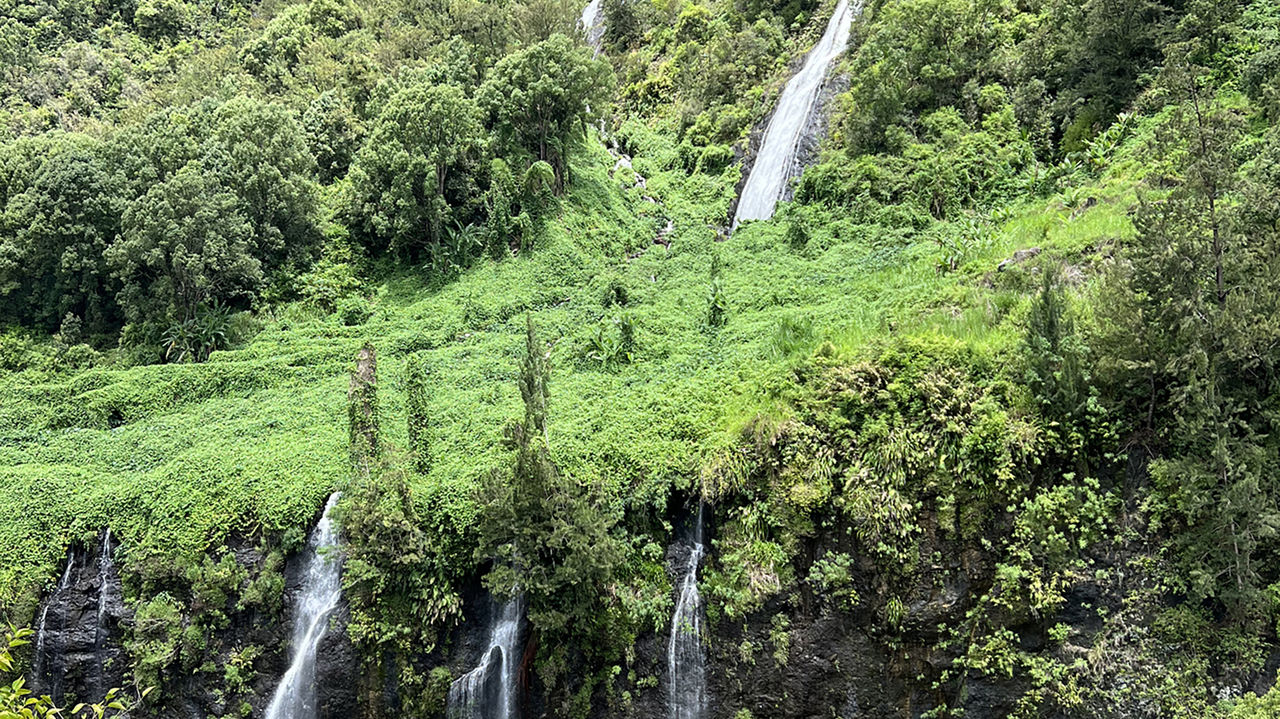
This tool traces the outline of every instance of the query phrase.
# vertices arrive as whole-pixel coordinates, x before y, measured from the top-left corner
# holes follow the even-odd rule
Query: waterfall
[[[583,10],[579,23],[579,28],[584,34],[587,42],[594,50],[596,55],[600,54],[605,28],[602,4],[603,0],[591,0]]]
[[[796,154],[804,131],[815,111],[819,94],[831,62],[843,52],[848,42],[852,20],[861,5],[851,9],[850,0],[839,0],[822,38],[808,55],[801,70],[789,80],[779,98],[775,109],[766,129],[762,144],[741,194],[731,230],[745,220],[767,219],[771,217],[788,181],[798,173]]]
[[[98,560],[98,591],[97,612],[94,627],[94,659],[97,666],[98,694],[105,694],[106,688],[102,685],[105,680],[105,653],[109,632],[105,626],[111,583],[111,575],[114,569],[111,531],[109,527],[104,531],[102,546]]]
[[[668,650],[668,686],[670,715],[672,719],[699,719],[705,713],[707,702],[704,655],[702,641],[702,602],[697,583],[697,572],[705,551],[703,543],[703,509],[700,503],[693,534],[686,569],[672,621]]]
[[[516,596],[502,605],[491,630],[489,645],[478,667],[451,683],[447,699],[447,719],[518,719],[517,694],[517,671],[521,656],[519,649],[524,606],[522,597]]]
[[[295,601],[290,667],[277,687],[266,713],[266,719],[311,719],[317,716],[316,659],[320,643],[327,632],[329,617],[337,606],[341,595],[341,558],[337,555],[338,537],[329,515],[342,494],[335,492],[329,499],[322,516],[309,538],[301,589]]]
[[[99,585],[97,613],[97,619],[95,625],[95,646],[100,647],[104,642],[103,622],[107,607],[107,588],[110,574],[113,568],[110,527],[104,531],[103,541],[99,558]]]
[[[34,684],[38,687],[44,685],[44,679],[49,673],[49,658],[46,650],[47,642],[47,627],[50,608],[60,600],[70,585],[75,561],[74,548],[68,554],[68,559],[62,576],[52,595],[47,599],[41,613],[41,618],[38,627],[32,675]]]

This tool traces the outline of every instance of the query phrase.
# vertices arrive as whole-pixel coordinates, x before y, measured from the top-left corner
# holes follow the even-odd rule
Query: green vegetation
[[[78,704],[66,713],[62,708],[54,706],[48,697],[36,696],[25,686],[25,679],[19,675],[10,682],[9,678],[15,675],[17,667],[13,654],[27,644],[33,632],[27,629],[16,629],[11,626],[6,630],[0,650],[0,674],[6,681],[0,684],[0,719],[42,719],[66,715],[98,719],[110,714],[127,712],[129,703],[116,698],[120,693],[118,689],[110,689],[101,702],[93,704]]]
[[[597,58],[573,33],[579,7],[557,2],[432,4],[323,0],[203,5],[167,0],[113,6],[53,1],[0,8],[4,129],[0,145],[0,618],[31,624],[70,547],[112,527],[133,619],[123,640],[144,717],[178,706],[187,677],[215,675],[229,715],[247,712],[265,647],[226,645],[225,632],[247,613],[281,616],[285,565],[332,490],[343,489],[344,583],[364,687],[400,686],[409,716],[439,716],[454,666],[451,639],[472,589],[527,596],[532,667],[551,716],[624,711],[660,685],[636,647],[667,630],[674,597],[664,553],[683,505],[709,501],[714,536],[701,580],[713,637],[742,672],[782,671],[812,659],[811,617],[838,613],[901,663],[895,678],[932,702],[927,716],[962,716],[971,697],[996,683],[1016,688],[1015,717],[1145,707],[1163,717],[1268,717],[1277,692],[1246,694],[1276,648],[1280,606],[1280,449],[1274,432],[1280,223],[1280,16],[1268,2],[877,0],[857,20],[827,140],[775,218],[723,233],[742,170],[735,158],[770,111],[790,65],[820,34],[833,2],[605,2],[605,51]],[[21,650],[0,654],[3,673],[27,660]],[[368,690],[368,716],[390,714]],[[27,695],[15,684],[0,714]],[[229,545],[257,552],[245,564]]]

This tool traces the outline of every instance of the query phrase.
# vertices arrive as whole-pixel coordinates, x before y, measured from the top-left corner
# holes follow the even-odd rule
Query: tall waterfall
[[[849,0],[840,0],[821,39],[808,55],[801,70],[789,80],[784,89],[766,129],[762,144],[741,195],[732,225],[735,229],[742,221],[771,218],[787,182],[798,173],[796,154],[804,131],[815,111],[819,94],[830,63],[842,53],[847,45],[853,17],[861,6],[851,8]]]
[[[517,683],[517,670],[521,660],[520,639],[524,606],[522,597],[518,596],[502,604],[491,630],[489,645],[478,666],[452,683],[447,696],[447,719],[517,719],[519,713]]]
[[[579,23],[579,28],[584,34],[587,42],[598,55],[601,50],[604,32],[605,31],[603,9],[602,4],[603,0],[591,0],[583,10]]]
[[[668,650],[668,688],[670,718],[675,719],[699,719],[704,715],[707,705],[707,694],[703,645],[703,606],[697,583],[697,572],[705,551],[703,543],[703,509],[700,504],[695,524],[686,569],[672,621]]]
[[[329,499],[321,519],[309,538],[302,587],[295,601],[295,613],[290,666],[277,688],[266,712],[266,719],[312,719],[317,716],[316,661],[319,644],[327,632],[329,618],[339,602],[341,594],[341,560],[337,554],[338,536],[329,517],[341,494],[336,492]]]

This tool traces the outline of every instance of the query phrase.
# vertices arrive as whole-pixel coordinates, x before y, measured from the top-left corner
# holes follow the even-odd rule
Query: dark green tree
[[[606,62],[590,58],[589,51],[559,33],[544,41],[508,56],[497,63],[478,92],[479,102],[488,114],[503,150],[528,152],[538,160],[548,162],[555,172],[557,190],[562,191],[567,180],[567,154],[583,136],[587,124],[601,116],[609,99],[614,81],[612,71]]]
[[[604,14],[604,38],[612,45],[625,50],[642,37],[644,31],[641,14],[649,5],[638,0],[604,0],[602,9]]]
[[[219,105],[212,113],[210,134],[201,149],[205,171],[217,177],[221,184],[239,198],[242,213],[253,228],[253,253],[268,275],[284,265],[300,266],[312,260],[319,247],[320,234],[317,223],[318,200],[315,182],[316,164],[306,145],[305,137],[292,112],[282,105],[240,96]]]
[[[1172,540],[1191,595],[1221,600],[1238,619],[1258,618],[1263,603],[1260,557],[1271,550],[1280,521],[1277,496],[1280,467],[1273,429],[1277,386],[1275,346],[1280,345],[1280,291],[1273,279],[1280,270],[1280,243],[1274,219],[1243,202],[1258,190],[1236,154],[1243,136],[1243,118],[1237,109],[1219,104],[1205,86],[1207,75],[1197,67],[1173,64],[1163,80],[1177,102],[1161,134],[1157,155],[1169,161],[1159,180],[1173,189],[1147,198],[1136,216],[1137,236],[1124,254],[1115,291],[1107,303],[1111,327],[1109,366],[1121,379],[1131,401],[1130,410],[1160,438],[1163,451],[1151,468],[1157,498],[1157,515],[1179,529]]]
[[[0,234],[0,307],[7,304],[15,318],[53,330],[69,312],[81,318],[90,333],[100,334],[117,320],[114,291],[103,254],[119,232],[122,200],[120,184],[106,164],[98,144],[83,137],[61,136],[41,145],[44,157],[23,191],[10,198],[0,219],[0,225],[8,229]]]
[[[169,41],[177,40],[188,28],[191,22],[191,8],[182,0],[139,0],[133,16],[134,24],[140,35],[154,41],[164,40]]]
[[[428,389],[429,375],[425,359],[421,354],[413,354],[406,359],[408,441],[411,456],[418,473],[427,474],[430,469],[430,443],[429,402]]]
[[[302,119],[302,126],[308,147],[315,158],[321,182],[328,183],[345,176],[352,159],[359,145],[360,134],[358,121],[350,107],[333,90],[324,92],[312,101]]]
[[[481,540],[476,558],[495,562],[485,582],[494,593],[505,595],[522,591],[527,597],[529,618],[538,630],[555,634],[572,626],[585,631],[597,616],[604,590],[623,554],[621,542],[612,534],[616,520],[591,489],[560,472],[548,449],[547,401],[549,397],[546,346],[538,340],[531,316],[527,317],[526,352],[518,382],[526,412],[523,420],[508,426],[508,440],[515,454],[512,470],[493,473],[482,490],[486,509],[480,521]]]
[[[358,155],[351,174],[353,203],[349,209],[356,234],[369,248],[411,259],[433,257],[444,240],[447,227],[468,221],[470,211],[479,198],[473,171],[485,154],[486,138],[475,103],[457,86],[416,84],[402,89],[389,99],[376,120],[367,143]]]
[[[105,256],[114,276],[122,283],[118,299],[128,321],[144,325],[195,319],[201,307],[216,303],[247,307],[263,284],[262,264],[253,254],[253,228],[243,215],[237,198],[208,176],[198,163],[193,163],[166,181],[156,185],[123,212],[121,237],[108,248]]]
[[[1088,349],[1075,327],[1060,267],[1047,266],[1042,268],[1041,287],[1031,304],[1024,342],[1024,356],[1026,360],[1026,383],[1047,422],[1047,431],[1055,441],[1047,443],[1064,465],[1069,457],[1074,459],[1074,471],[1081,476],[1087,476],[1097,450],[1094,442],[1101,427],[1102,409],[1090,374]]]

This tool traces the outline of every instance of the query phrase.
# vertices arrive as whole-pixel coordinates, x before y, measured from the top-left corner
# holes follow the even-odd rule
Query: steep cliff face
[[[59,704],[91,700],[102,695],[108,688],[122,685],[128,668],[120,640],[132,617],[124,602],[120,575],[113,559],[119,546],[105,530],[92,545],[85,547],[72,546],[63,576],[53,593],[45,600],[39,611],[30,684],[38,693],[50,695]]]
[[[992,595],[998,556],[977,542],[945,537],[928,517],[923,548],[928,560],[911,572],[892,577],[863,557],[852,566],[853,590],[837,601],[801,581],[743,617],[731,618],[708,596],[705,641],[707,704],[703,719],[763,718],[802,719],[817,717],[914,719],[943,704],[976,718],[1008,717],[1037,697],[1037,686],[1022,672],[968,669],[957,662],[975,647],[962,640],[983,597]],[[1150,548],[1116,535],[1085,550],[1090,569],[1061,589],[1063,600],[1054,612],[1034,617],[989,611],[975,635],[995,625],[1021,660],[1056,662],[1063,666],[1087,657],[1104,657],[1078,672],[1080,702],[1074,705],[1037,704],[1036,717],[1155,717],[1151,698],[1136,690],[1163,660],[1157,617],[1172,607],[1164,600],[1140,601],[1157,575],[1147,572]],[[33,684],[66,703],[100,696],[108,688],[131,683],[129,643],[140,631],[113,559],[127,549],[102,535],[91,546],[75,548],[60,581],[41,609],[44,628],[37,640]],[[228,598],[226,624],[208,632],[199,664],[190,661],[164,674],[163,699],[138,715],[182,719],[262,715],[288,665],[291,613],[304,582],[301,552],[282,566],[283,596],[274,609],[246,608]],[[431,705],[421,687],[398,687],[394,661],[372,673],[347,636],[349,609],[340,604],[317,654],[317,718],[444,716],[443,694]],[[671,716],[667,631],[641,634],[615,683],[595,690],[588,715],[594,719]],[[442,666],[456,679],[479,664],[487,651],[498,605],[475,576],[464,592],[464,619],[431,654],[411,658],[421,677]],[[518,674],[521,718],[558,717],[563,697],[552,699],[532,664],[537,647],[524,638]],[[1226,696],[1267,689],[1280,662],[1275,643],[1263,644],[1264,660],[1254,669],[1222,671],[1213,677],[1211,690]],[[796,559],[795,576],[808,577],[815,560],[835,552],[858,556],[856,540],[838,521],[805,539]],[[676,516],[665,563],[676,592],[688,568],[687,513]],[[270,561],[253,543],[234,537],[227,548],[248,577],[260,576]],[[705,528],[706,568],[716,562],[716,516],[711,507]],[[582,647],[570,647],[569,683],[595,669],[581,665]]]
[[[348,606],[343,601],[331,618],[332,628],[320,643],[316,669],[318,700],[318,719],[350,719],[359,715],[358,675],[359,657],[346,631],[349,614]]]
[[[273,570],[283,573],[283,596],[263,602],[242,602],[235,592],[218,607],[199,607],[195,600],[180,602],[181,611],[170,616],[149,613],[141,627],[137,610],[157,597],[127,596],[116,560],[130,549],[104,533],[91,546],[73,546],[63,575],[37,611],[30,683],[37,692],[50,695],[60,705],[100,700],[110,688],[123,688],[131,696],[136,666],[161,657],[154,675],[138,674],[138,681],[157,689],[154,702],[143,706],[138,715],[183,719],[202,719],[212,716],[260,716],[288,665],[290,608],[302,584],[302,556],[289,557],[282,570],[269,569],[270,558],[256,545],[240,537],[229,538],[226,549],[247,584]],[[348,610],[343,602],[331,616],[332,628],[320,646],[317,663],[319,717],[354,717],[358,710],[357,675],[358,659],[346,632]],[[224,619],[211,619],[210,609],[216,609]]]

